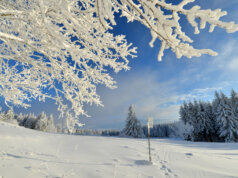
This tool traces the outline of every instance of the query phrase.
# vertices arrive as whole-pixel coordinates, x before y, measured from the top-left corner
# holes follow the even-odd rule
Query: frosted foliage
[[[136,57],[132,54],[136,52],[135,48],[130,47],[131,45],[126,42],[125,37],[121,35],[115,36],[105,30],[96,16],[95,2],[87,1],[82,1],[81,9],[76,1],[67,0],[63,1],[54,0],[48,1],[40,0],[28,1],[20,0],[16,2],[12,0],[0,1],[0,38],[2,41],[0,44],[1,58],[0,65],[1,69],[0,82],[1,86],[0,91],[1,95],[5,98],[6,104],[11,103],[29,108],[28,100],[33,99],[37,99],[44,102],[46,98],[50,98],[56,101],[59,110],[64,116],[68,118],[68,122],[75,124],[74,119],[81,114],[88,115],[83,109],[84,103],[102,105],[99,97],[96,92],[96,84],[102,84],[110,88],[115,88],[115,82],[107,71],[109,67],[116,72],[129,69],[127,57],[129,56]],[[63,97],[72,104],[69,107]]]
[[[101,0],[97,1],[98,11],[99,17],[102,23],[105,28],[110,28],[110,24],[115,24],[113,13],[119,10],[123,11],[121,16],[125,16],[129,21],[127,22],[137,20],[150,29],[152,37],[150,44],[151,48],[157,38],[161,41],[161,45],[160,50],[158,56],[158,60],[161,61],[164,54],[164,50],[170,48],[176,54],[177,58],[181,58],[183,56],[190,58],[194,56],[198,57],[202,54],[217,55],[217,53],[211,50],[207,49],[196,49],[190,44],[194,41],[183,32],[179,22],[180,18],[180,15],[185,15],[188,21],[194,29],[194,33],[197,34],[201,31],[198,29],[205,29],[206,24],[210,24],[210,32],[212,32],[216,26],[226,29],[229,34],[238,30],[238,26],[233,22],[221,22],[219,18],[227,14],[226,11],[221,11],[221,9],[211,10],[202,10],[200,6],[196,5],[192,6],[189,10],[183,7],[190,3],[195,2],[195,0],[183,0],[177,5],[165,2],[165,0],[140,0],[139,3],[136,3],[132,0],[121,0],[120,3],[116,0]],[[200,22],[200,24],[197,23],[197,18]]]
[[[108,30],[113,28],[116,23],[113,17],[117,11],[127,18],[128,22],[137,20],[150,29],[152,37],[150,44],[151,48],[156,39],[162,40],[161,47],[157,60],[161,60],[165,49],[171,48],[178,58],[184,56],[188,57],[199,56],[204,53],[212,55],[217,55],[213,51],[205,49],[196,49],[191,46],[192,40],[182,30],[179,23],[179,15],[185,15],[192,26],[195,30],[195,33],[199,33],[199,29],[203,29],[207,23],[211,25],[210,31],[213,31],[214,27],[218,26],[225,29],[229,32],[237,31],[237,26],[232,22],[228,23],[218,20],[227,13],[220,10],[201,10],[199,6],[193,6],[190,10],[183,7],[194,0],[184,0],[178,5],[169,4],[162,0],[142,0],[136,3],[132,0],[49,0],[17,0],[1,0],[0,5],[0,55],[1,59],[0,64],[1,71],[0,80],[0,93],[5,99],[6,104],[20,105],[26,107],[30,107],[29,103],[32,99],[43,101],[47,98],[55,100],[62,117],[67,118],[68,125],[74,125],[79,122],[74,119],[81,115],[87,115],[83,108],[83,104],[91,104],[102,105],[95,88],[99,84],[111,88],[115,88],[115,82],[109,74],[108,70],[112,70],[116,72],[123,70],[129,70],[128,63],[128,57],[136,57],[136,48],[132,47],[132,44],[127,43],[125,36],[121,35],[115,36]],[[200,28],[198,25],[196,19],[200,19]],[[164,9],[168,10],[169,14],[165,13]]]

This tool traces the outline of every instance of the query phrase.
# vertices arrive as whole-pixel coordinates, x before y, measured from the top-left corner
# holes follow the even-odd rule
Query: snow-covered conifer
[[[24,118],[25,116],[21,113],[18,115],[17,116],[18,125],[22,125],[23,121],[24,123]]]
[[[4,115],[4,121],[14,124],[18,124],[17,120],[16,119],[16,115],[14,113],[13,108],[10,108]]]
[[[35,129],[35,127],[37,122],[37,118],[33,113],[29,113],[31,114],[26,115],[25,120],[24,118],[23,126],[27,128],[34,129]]]
[[[2,120],[3,121],[5,117],[4,118],[5,113],[3,112],[1,106],[0,109],[0,120]]]
[[[206,141],[211,141],[211,142],[219,140],[217,139],[218,137],[215,126],[216,126],[216,122],[214,113],[213,112],[212,104],[210,102],[206,102],[208,103],[205,103],[205,127]]]
[[[194,126],[196,129],[196,138],[197,136],[196,140],[201,141],[206,139],[206,124],[207,120],[206,119],[205,106],[206,108],[205,103],[200,101],[197,105],[195,105],[197,108],[197,112],[195,117],[196,119],[196,126]]]
[[[36,121],[35,129],[42,131],[46,131],[46,130],[48,123],[48,119],[45,113],[43,111],[37,118],[37,123]]]
[[[232,109],[234,116],[234,124],[237,131],[235,140],[238,141],[238,95],[232,88],[231,95],[231,99],[230,97]]]
[[[45,131],[50,132],[56,132],[56,129],[54,125],[54,119],[52,114],[51,113],[47,121],[47,126]]]
[[[5,114],[5,119],[8,120],[13,120],[15,118],[15,114],[14,113],[13,108],[10,108]]]
[[[132,104],[129,108],[129,111],[128,116],[126,120],[125,130],[124,128],[123,133],[126,135],[124,136],[139,138],[144,137],[144,134],[139,120],[137,119],[135,111],[133,106]]]
[[[188,122],[189,118],[188,110],[189,112],[188,108],[188,104],[184,101],[183,105],[181,105],[179,113],[180,115],[180,120],[182,121],[186,124]]]
[[[216,118],[216,122],[220,138],[223,138],[226,142],[235,141],[237,136],[237,132],[236,123],[230,100],[226,97],[224,93],[221,93],[221,101],[219,107],[220,108],[219,113]]]

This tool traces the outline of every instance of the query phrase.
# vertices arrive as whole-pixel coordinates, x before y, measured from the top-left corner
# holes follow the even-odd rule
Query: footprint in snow
[[[30,170],[33,168],[29,166],[28,167],[24,167],[25,169]]]
[[[185,153],[185,155],[189,156],[193,156],[193,154],[191,153]]]
[[[171,169],[167,168],[168,172],[172,173],[170,172],[172,172]]]
[[[145,160],[136,160],[135,163],[136,165],[141,166],[151,165],[153,164],[149,161]]]

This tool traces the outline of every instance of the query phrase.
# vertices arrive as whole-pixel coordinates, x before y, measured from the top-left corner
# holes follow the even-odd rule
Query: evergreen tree
[[[182,106],[181,105],[179,113],[180,115],[180,120],[184,122],[185,125],[188,121],[189,119],[188,106],[188,105],[185,101]]]
[[[22,125],[23,121],[24,121],[24,117],[26,117],[21,113],[18,115],[17,116],[18,125]]]
[[[140,122],[136,117],[135,111],[133,106],[132,105],[129,107],[129,111],[128,116],[126,120],[126,124],[125,128],[123,132],[125,135],[126,136],[137,138],[145,137],[144,136],[144,135]]]
[[[187,119],[186,119],[189,124],[192,125],[193,124],[193,120],[194,110],[193,111],[194,108],[193,103],[190,101],[189,100],[187,111]]]
[[[237,133],[236,131],[235,138],[236,136],[235,140],[238,141],[238,95],[232,88],[231,95],[231,99],[230,97],[231,102],[232,110],[234,114],[234,122],[235,126]]]
[[[205,110],[205,103],[201,102],[201,100],[198,104],[195,100],[196,113],[196,118],[195,116],[196,121],[196,125],[194,127],[196,128],[195,133],[196,131],[196,140],[199,141],[205,141],[206,139],[206,118],[205,113],[206,115]]]
[[[37,121],[35,127],[36,130],[45,131],[46,131],[46,130],[48,123],[47,124],[48,120],[46,115],[43,111],[37,118]]]
[[[34,129],[35,129],[36,123],[37,123],[37,119],[35,115],[31,113],[28,115],[27,114],[24,120],[23,125],[23,126],[27,128]]]
[[[219,116],[221,108],[220,109],[221,103],[221,98],[220,94],[216,91],[215,92],[215,97],[212,104],[213,110],[213,112],[216,119],[218,116]]]
[[[10,108],[5,114],[5,120],[13,120],[15,116],[14,111],[13,113],[13,108]]]
[[[211,103],[209,102],[205,104],[205,131],[207,139],[205,140],[208,141],[213,142],[218,140],[218,136],[215,128],[216,125],[215,120],[216,122],[215,117],[215,116],[213,112],[213,108]]]
[[[2,120],[3,121],[5,117],[3,116],[5,115],[4,112],[3,113],[1,106],[0,108],[0,120]]]
[[[233,113],[230,100],[226,97],[224,93],[221,93],[221,101],[219,107],[219,113],[217,116],[216,120],[218,131],[220,138],[225,139],[223,140],[227,142],[231,141],[235,141],[235,140],[237,136],[237,129],[236,127],[234,113]]]
[[[5,114],[4,117],[4,121],[7,122],[14,124],[18,124],[18,123],[15,116],[13,109],[14,108],[10,108]]]
[[[54,119],[52,114],[50,114],[49,119],[48,117],[46,130],[48,132],[56,132],[56,129],[54,125]]]

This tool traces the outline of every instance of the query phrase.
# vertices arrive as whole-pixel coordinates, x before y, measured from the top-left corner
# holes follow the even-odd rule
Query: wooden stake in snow
[[[152,162],[151,155],[150,142],[150,128],[153,128],[153,120],[150,116],[147,120],[148,132],[148,142],[149,156],[149,161]]]

